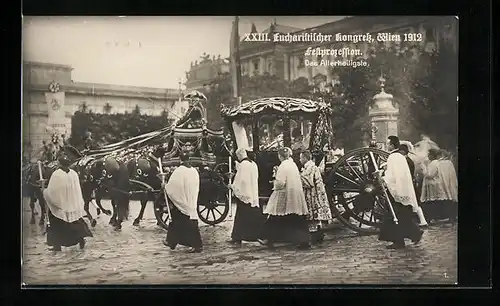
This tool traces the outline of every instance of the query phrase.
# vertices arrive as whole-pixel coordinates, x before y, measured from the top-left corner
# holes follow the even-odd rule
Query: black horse
[[[100,200],[105,193],[110,197],[113,210],[110,223],[116,230],[120,230],[122,222],[128,219],[130,195],[130,186],[128,169],[126,163],[120,161],[116,158],[112,157],[105,157],[93,161],[87,170],[91,178],[90,184],[86,184],[81,188],[84,189],[85,197],[89,198],[88,194],[95,191],[96,201],[99,207],[105,214],[110,213],[100,205]],[[86,208],[88,209],[89,200]]]
[[[37,200],[40,207],[41,213],[39,224],[41,226],[45,225],[46,209],[46,202],[43,195],[43,191],[40,179],[40,170],[37,163],[34,163],[27,165],[23,172],[23,194],[29,197],[31,211],[31,215],[30,224],[36,224],[35,214],[36,216],[35,206]],[[40,163],[42,175],[44,180],[43,184],[46,189],[49,180],[52,174],[58,167],[57,161],[53,161],[51,162],[42,162]]]
[[[40,170],[37,163],[31,163],[27,160],[24,160],[25,163],[22,169],[22,191],[23,197],[28,197],[30,202],[31,214],[30,224],[36,224],[35,215],[36,215],[35,204],[38,200],[42,215],[41,213],[39,224],[43,227],[46,214],[46,203],[43,194],[40,178]],[[40,162],[41,170],[44,181],[44,188],[46,188],[52,174],[58,167],[57,159],[63,154],[70,158],[70,160],[74,160],[80,157],[78,154],[75,155],[73,147],[65,145],[59,145],[53,142],[47,143],[44,140],[40,158]]]
[[[79,175],[81,188],[84,201],[84,208],[86,215],[90,222],[92,227],[96,227],[95,226],[97,222],[92,216],[89,209],[91,202],[94,198],[97,205],[97,215],[100,215],[101,211],[107,215],[111,215],[112,212],[102,207],[101,199],[105,196],[106,190],[101,184],[102,178],[101,180],[102,174],[97,173],[97,171],[93,171],[94,167],[93,163],[94,159],[90,158],[91,159],[83,159],[72,165],[72,167]],[[93,173],[98,175],[94,177]]]
[[[155,201],[155,195],[154,190],[161,190],[161,180],[158,176],[159,172],[158,164],[157,160],[147,156],[141,156],[128,161],[127,166],[131,183],[142,190],[137,193],[136,198],[140,201],[141,207],[139,214],[133,221],[133,226],[139,226],[144,214],[148,201]]]

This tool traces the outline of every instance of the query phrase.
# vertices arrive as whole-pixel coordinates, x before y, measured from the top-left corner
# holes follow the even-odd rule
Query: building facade
[[[307,78],[310,83],[314,82],[318,75],[324,75],[329,83],[335,78],[335,68],[326,66],[306,67],[305,60],[313,61],[326,60],[335,60],[334,55],[318,56],[305,56],[305,51],[310,47],[316,47],[336,49],[347,47],[360,50],[362,55],[366,57],[369,46],[366,42],[353,43],[343,42],[303,43],[270,42],[241,42],[240,47],[240,55],[242,70],[242,74],[250,75],[267,73],[278,76],[286,80],[295,80],[301,77]],[[346,34],[360,34],[371,33],[374,38],[377,33],[388,33],[404,35],[410,33],[417,33],[422,34],[422,39],[419,43],[424,50],[438,49],[440,40],[451,40],[457,51],[458,45],[458,21],[453,17],[423,16],[357,16],[345,18],[334,22],[291,32],[292,28],[274,24],[270,28],[266,29],[261,33],[280,33],[289,33],[293,34],[308,33],[335,34],[339,33]],[[387,47],[399,42],[386,42]],[[256,30],[253,26],[251,30]]]
[[[288,34],[313,33],[330,34],[334,35],[338,33],[347,34],[361,34],[370,33],[375,37],[377,33],[388,33],[404,35],[410,33],[421,33],[423,39],[419,43],[424,50],[439,49],[439,43],[443,40],[450,40],[458,50],[458,22],[455,17],[425,16],[354,16],[306,29],[300,29],[273,23],[266,29],[259,32],[253,24],[250,30],[251,33],[270,33],[269,38],[275,33]],[[336,80],[335,68],[326,66],[306,67],[305,60],[316,61],[323,59],[328,60],[335,60],[334,55],[321,57],[303,55],[309,47],[316,47],[336,49],[347,47],[360,50],[365,57],[369,47],[368,43],[329,42],[317,43],[258,42],[241,41],[239,49],[242,75],[260,75],[266,73],[291,81],[303,77],[313,84],[321,75],[329,83]],[[195,89],[202,88],[204,84],[210,83],[220,71],[229,71],[229,64],[227,60],[215,63],[209,60],[202,60],[191,65],[191,69],[187,74],[188,78],[187,87]],[[386,42],[388,46],[398,42]]]
[[[186,102],[179,102],[181,93],[178,89],[168,89],[126,86],[77,82],[73,82],[71,76],[72,67],[58,64],[34,62],[24,62],[23,69],[23,110],[22,117],[23,141],[32,145],[34,149],[39,148],[44,140],[48,141],[55,130],[69,138],[71,130],[71,119],[74,113],[84,106],[95,113],[119,113],[130,112],[139,107],[142,114],[153,115],[161,115],[163,111],[167,112],[169,118],[176,119],[186,111],[188,106]]]
[[[187,91],[196,90],[201,90],[213,80],[221,73],[229,72],[229,60],[225,58],[217,57],[213,56],[211,59],[209,55],[204,54],[199,61],[191,62],[190,70],[186,74],[186,81],[185,86]]]

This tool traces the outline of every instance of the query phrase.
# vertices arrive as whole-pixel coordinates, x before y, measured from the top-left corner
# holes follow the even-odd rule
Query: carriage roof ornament
[[[207,100],[207,97],[202,93],[196,90],[194,90],[189,93],[185,95],[184,94],[184,99],[189,100]]]

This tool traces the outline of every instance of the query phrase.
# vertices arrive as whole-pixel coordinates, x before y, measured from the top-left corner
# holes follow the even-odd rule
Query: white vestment
[[[59,219],[70,223],[76,221],[85,215],[84,208],[84,203],[78,175],[74,170],[70,169],[68,173],[61,169],[57,169],[52,175],[49,181],[48,187],[44,190],[43,195],[52,214]]]
[[[387,168],[385,172],[384,179],[388,189],[396,202],[406,206],[412,206],[413,211],[417,213],[418,204],[409,168],[406,158],[401,154],[396,152],[390,154],[387,160]]]
[[[181,165],[175,169],[165,187],[169,200],[184,214],[190,217],[190,219],[196,220],[198,219],[197,208],[198,196],[200,184],[200,180],[198,172],[194,167],[188,167]]]
[[[452,161],[446,159],[442,159],[438,161],[438,171],[443,187],[445,193],[448,199],[458,203],[458,182],[455,169]]]
[[[258,180],[258,168],[256,164],[248,160],[243,160],[242,162],[236,164],[236,169],[237,171],[232,185],[232,189],[236,197],[243,202],[251,205],[251,207],[259,207]]]
[[[308,214],[307,204],[303,190],[300,173],[298,167],[290,157],[289,159],[282,161],[277,171],[274,183],[273,192],[270,197],[264,212],[266,214],[280,216],[291,214],[304,215]]]

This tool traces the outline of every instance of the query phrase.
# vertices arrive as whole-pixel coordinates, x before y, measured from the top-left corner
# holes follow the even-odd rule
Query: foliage
[[[458,72],[457,54],[449,43],[441,41],[439,52],[425,52],[419,44],[396,44],[388,48],[383,43],[374,44],[368,52],[367,57],[368,66],[355,68],[349,67],[336,67],[332,73],[337,76],[339,82],[330,92],[320,91],[317,86],[309,84],[305,77],[289,82],[272,75],[243,76],[241,94],[243,102],[264,97],[277,96],[290,96],[325,101],[333,107],[332,122],[336,143],[347,148],[359,147],[363,139],[370,135],[370,121],[368,111],[373,102],[373,96],[381,90],[380,77],[384,78],[385,91],[393,95],[395,104],[400,111],[399,130],[400,138],[416,142],[421,134],[427,134],[444,148],[454,149],[457,144],[458,122],[458,110],[456,98],[458,94],[457,79]],[[228,105],[233,105],[231,78],[229,73],[219,75],[214,82],[210,100]]]
[[[420,45],[410,44],[387,47],[382,44],[375,45],[369,52],[368,67],[361,69],[352,69],[348,68],[340,72],[342,91],[353,105],[353,110],[360,116],[352,122],[362,123],[363,129],[368,128],[367,106],[371,105],[373,95],[380,91],[379,77],[383,75],[385,81],[385,91],[393,95],[395,104],[399,109],[399,130],[400,138],[415,141],[419,140],[421,134],[427,134],[444,148],[455,148],[457,141],[457,126],[458,113],[456,99],[458,94],[457,81],[458,72],[457,67],[457,54],[449,43],[441,42],[439,51],[424,52]],[[351,130],[359,131],[357,125]]]
[[[456,98],[458,93],[457,84],[457,55],[452,46],[444,42],[440,42],[439,52],[423,52],[420,46],[410,44],[387,47],[382,44],[374,45],[368,53],[368,67],[354,68],[348,67],[336,68],[334,73],[338,76],[339,84],[334,91],[336,95],[316,93],[316,96],[330,102],[334,114],[332,120],[336,140],[348,148],[358,147],[361,140],[369,135],[370,121],[368,114],[369,107],[373,104],[373,96],[381,90],[380,76],[385,79],[385,91],[393,95],[393,102],[399,109],[399,130],[400,138],[415,141],[419,140],[421,134],[427,134],[443,147],[453,149],[457,145],[458,113]]]
[[[102,145],[117,142],[152,131],[157,130],[169,125],[173,124],[172,120],[167,117],[166,111],[160,116],[155,116],[141,115],[138,106],[132,113],[116,114],[105,114],[77,111],[72,118],[72,126],[71,137],[69,141],[74,147],[81,148],[83,145],[83,136],[86,131],[91,131],[94,139],[97,141],[98,145]]]

